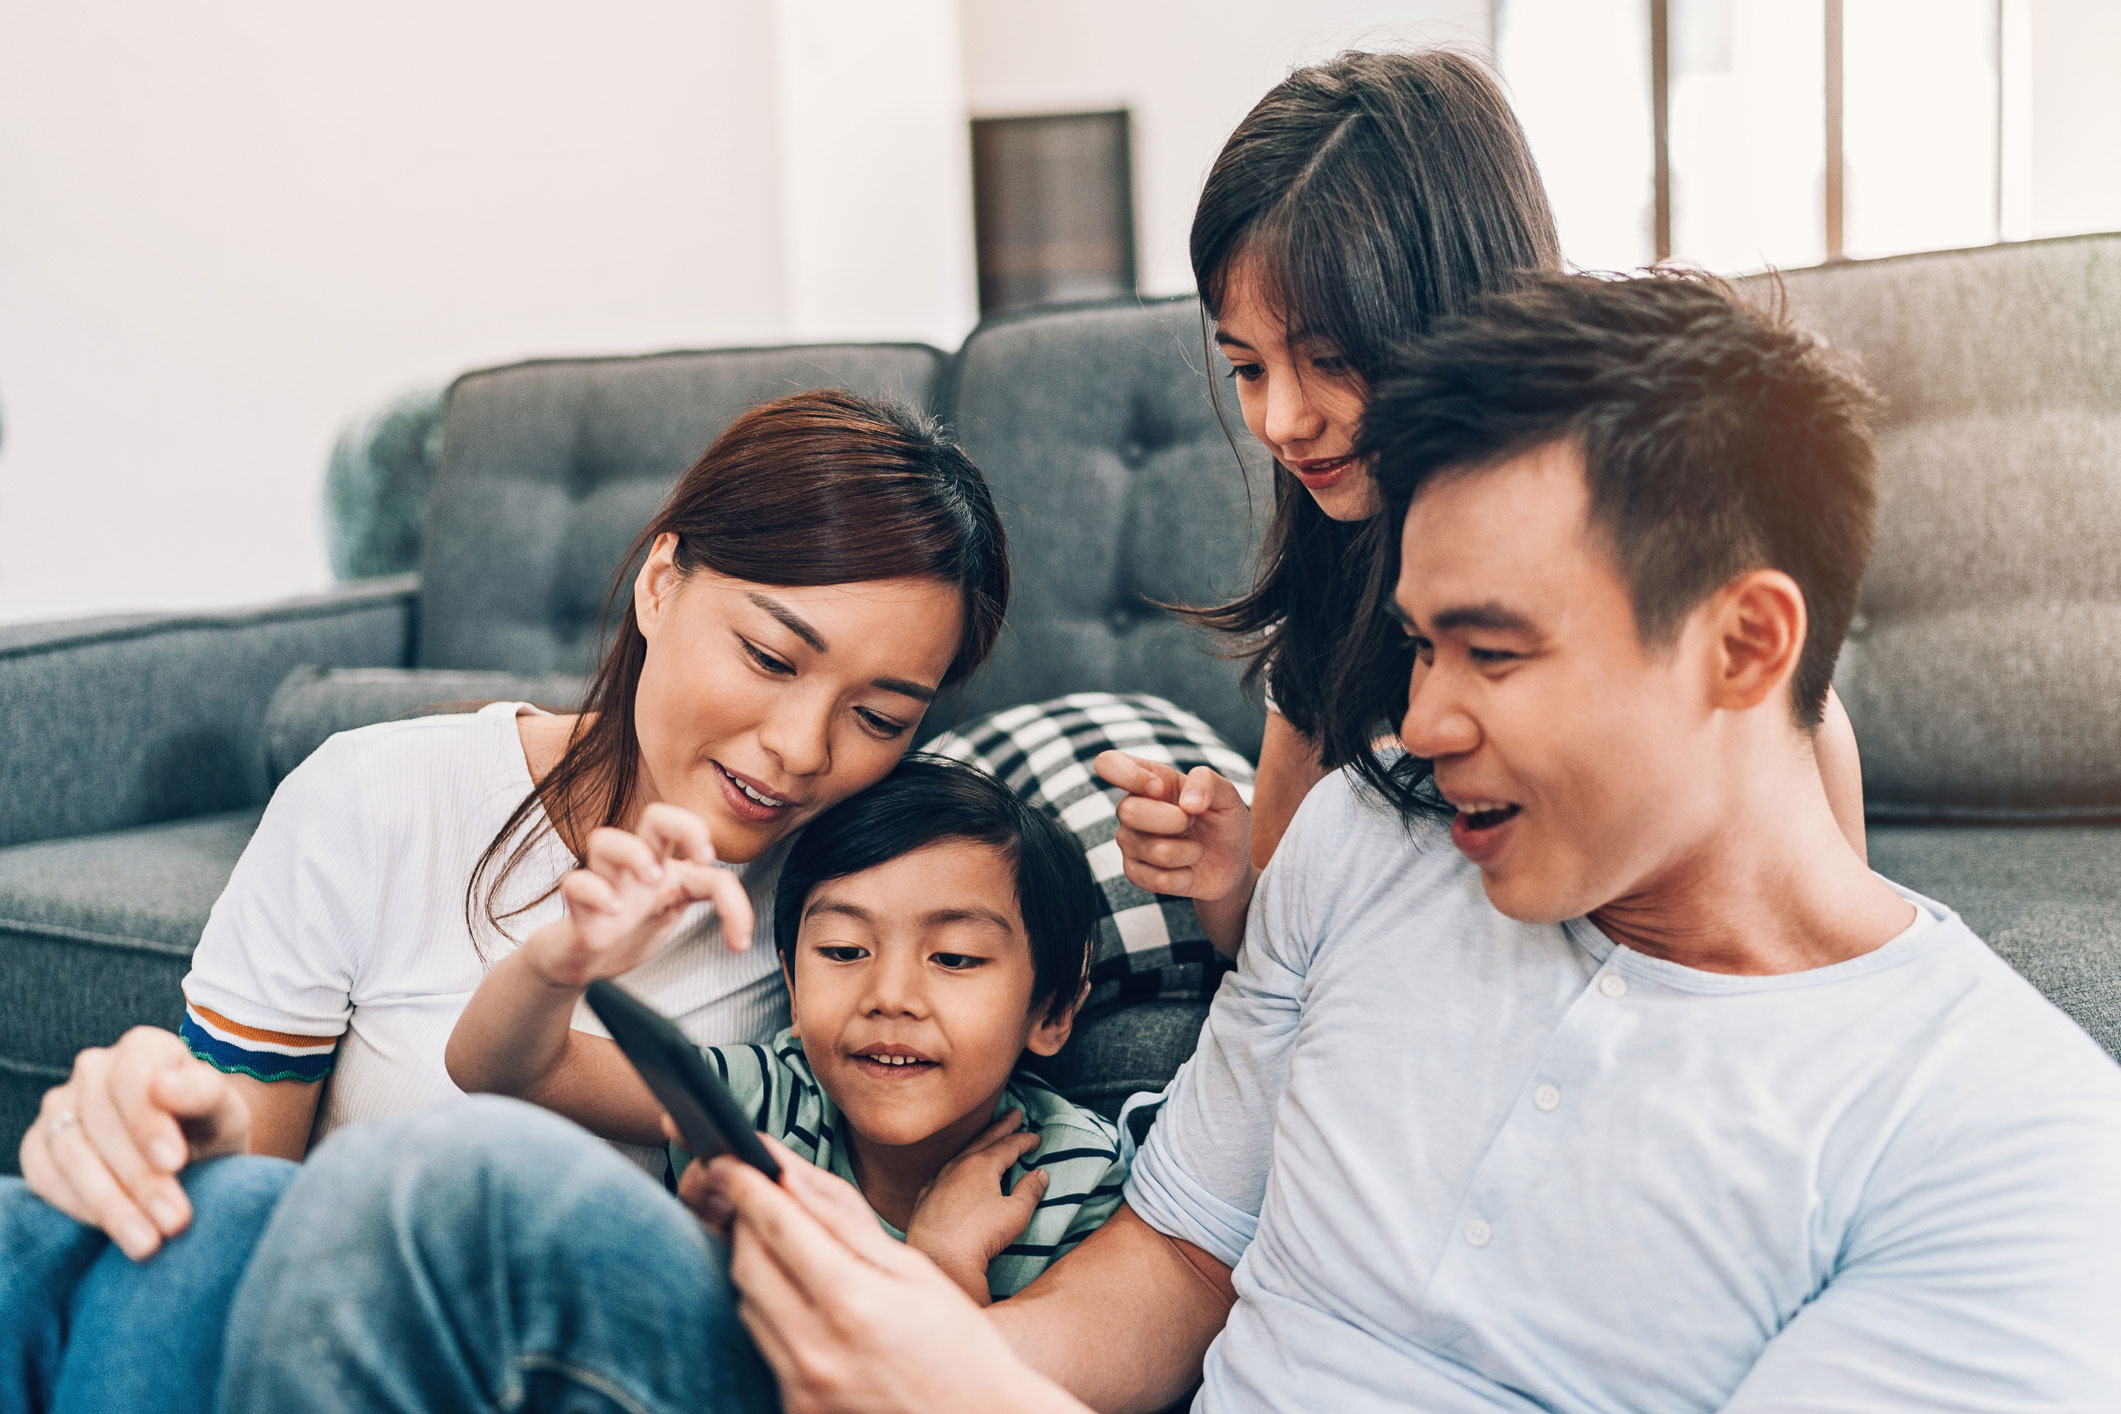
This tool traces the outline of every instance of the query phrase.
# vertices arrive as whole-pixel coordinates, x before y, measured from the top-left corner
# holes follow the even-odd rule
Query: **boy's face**
[[[806,901],[789,977],[795,1030],[819,1083],[867,1140],[884,1146],[917,1144],[962,1127],[961,1143],[989,1123],[1001,1090],[1026,1049],[1049,1056],[1068,1038],[1070,1017],[1052,1021],[1030,1016],[1034,966],[1009,859],[992,846],[945,839],[863,872],[820,884]]]

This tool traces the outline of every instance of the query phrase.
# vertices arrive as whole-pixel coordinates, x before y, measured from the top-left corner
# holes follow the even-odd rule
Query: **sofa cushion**
[[[1257,757],[1264,709],[1239,691],[1239,665],[1217,654],[1217,641],[1157,606],[1222,602],[1249,584],[1273,495],[1265,463],[1231,406],[1227,432],[1213,401],[1199,306],[1190,299],[1068,308],[991,321],[972,333],[959,356],[947,407],[963,446],[989,478],[1009,536],[1014,582],[1009,620],[992,661],[959,701],[937,704],[935,726],[1015,704],[1089,690],[1152,694],[1187,705],[1247,757]]]
[[[1784,276],[1794,315],[1861,359],[1887,402],[1880,429],[1880,496],[1876,550],[1836,679],[1862,747],[1867,809],[1876,817],[2023,819],[2121,817],[2121,236],[2107,235],[1828,266]]]
[[[1097,754],[1115,748],[1185,770],[1206,764],[1233,781],[1249,802],[1254,769],[1199,718],[1156,696],[1088,692],[1005,709],[929,741],[924,750],[976,765],[1063,822],[1083,845],[1100,892],[1096,940],[1084,1017],[1111,1007],[1152,1000],[1205,1001],[1229,967],[1201,930],[1191,899],[1152,894],[1126,879],[1118,844],[1116,806],[1124,792],[1105,785],[1090,768]]]
[[[134,1024],[176,1025],[182,1014],[180,983],[209,913],[262,814],[263,807],[104,834],[0,848],[0,1018],[0,1163],[12,1173],[19,1137],[33,1117],[42,1092],[64,1077],[77,1050],[111,1042]]]
[[[561,711],[571,710],[580,703],[586,680],[570,674],[519,674],[438,669],[324,669],[306,666],[293,669],[276,689],[266,711],[262,735],[268,775],[274,787],[329,737],[339,732],[401,717],[467,710],[490,701],[518,700]]]
[[[176,615],[133,615],[59,623],[0,627],[0,846],[91,834],[262,804],[269,791],[260,748],[262,720],[273,689],[297,663],[404,664],[411,648],[414,584],[397,578],[256,608]]]
[[[1958,910],[1970,927],[2121,1061],[2121,825],[2055,824],[2017,827],[1963,824],[1873,824],[1868,831],[1870,862],[1880,873]]]
[[[420,666],[584,673],[594,662],[601,609],[624,552],[677,480],[731,420],[759,402],[824,385],[930,407],[945,356],[924,345],[878,344],[721,351],[535,362],[467,374],[452,384],[422,550],[422,618],[415,663]]]

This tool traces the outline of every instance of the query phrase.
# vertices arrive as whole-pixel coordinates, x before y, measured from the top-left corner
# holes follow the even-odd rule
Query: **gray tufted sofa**
[[[825,383],[920,403],[946,415],[994,485],[1013,544],[1017,588],[1009,628],[989,670],[927,722],[929,732],[997,706],[1089,688],[1154,692],[1194,709],[1249,755],[1257,752],[1261,710],[1238,691],[1236,667],[1155,603],[1215,599],[1246,578],[1271,493],[1256,458],[1243,474],[1210,400],[1197,306],[1177,300],[1056,309],[985,323],[955,356],[906,344],[745,350],[532,363],[466,374],[451,389],[419,574],[235,614],[128,617],[0,630],[0,1143],[11,1166],[16,1137],[74,1052],[140,1022],[174,1023],[188,954],[274,783],[330,732],[441,702],[509,695],[564,701],[593,657],[598,607],[625,545],[675,477],[737,411],[761,399]],[[2121,1055],[2121,237],[2095,237],[1820,268],[1786,277],[1797,314],[1862,355],[1888,397],[1881,533],[1858,624],[1837,679],[1863,744],[1874,862],[1886,873],[1950,903],[2103,1044]],[[1150,1001],[1119,1023],[1087,1017],[1058,1077],[1064,1088],[1101,1098],[1162,1081],[1191,1045],[1201,1006]]]

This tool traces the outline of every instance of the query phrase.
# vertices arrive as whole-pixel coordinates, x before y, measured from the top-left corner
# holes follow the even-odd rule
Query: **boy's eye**
[[[850,962],[855,961],[866,955],[866,949],[852,945],[824,945],[816,949],[817,955],[828,961],[837,962]]]
[[[1506,650],[1469,648],[1468,655],[1476,665],[1491,666],[1503,664],[1516,660],[1519,655]]]
[[[1407,636],[1416,661],[1425,664],[1432,663],[1434,658],[1434,645],[1432,641],[1410,632]]]
[[[749,640],[740,637],[739,641],[746,653],[761,670],[777,676],[792,676],[795,671],[793,665],[763,650]]]
[[[942,952],[931,955],[931,960],[947,970],[969,970],[983,964],[987,959],[970,955]]]

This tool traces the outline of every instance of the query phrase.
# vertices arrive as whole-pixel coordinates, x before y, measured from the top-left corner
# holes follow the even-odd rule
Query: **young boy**
[[[857,1185],[888,1230],[922,1250],[981,1303],[1014,1295],[1115,1211],[1125,1175],[1115,1128],[1017,1067],[1026,1052],[1049,1057],[1065,1043],[1086,984],[1095,888],[1080,847],[1065,828],[985,774],[954,763],[913,757],[877,785],[818,816],[794,842],[777,883],[773,929],[791,999],[792,1025],[767,1044],[703,1048],[759,1129]],[[639,1143],[661,1119],[653,1098],[610,1042],[570,1031],[554,1037],[555,1001],[644,960],[638,926],[656,897],[637,862],[601,867],[593,844],[590,870],[631,888],[569,888],[569,917],[540,929],[490,975],[460,1020],[447,1051],[451,1074],[464,1089],[513,1093],[561,1112],[608,1138]],[[608,947],[585,946],[584,933],[627,935]],[[676,848],[662,862],[674,876],[689,868]],[[671,1147],[679,1170],[691,1156]]]

